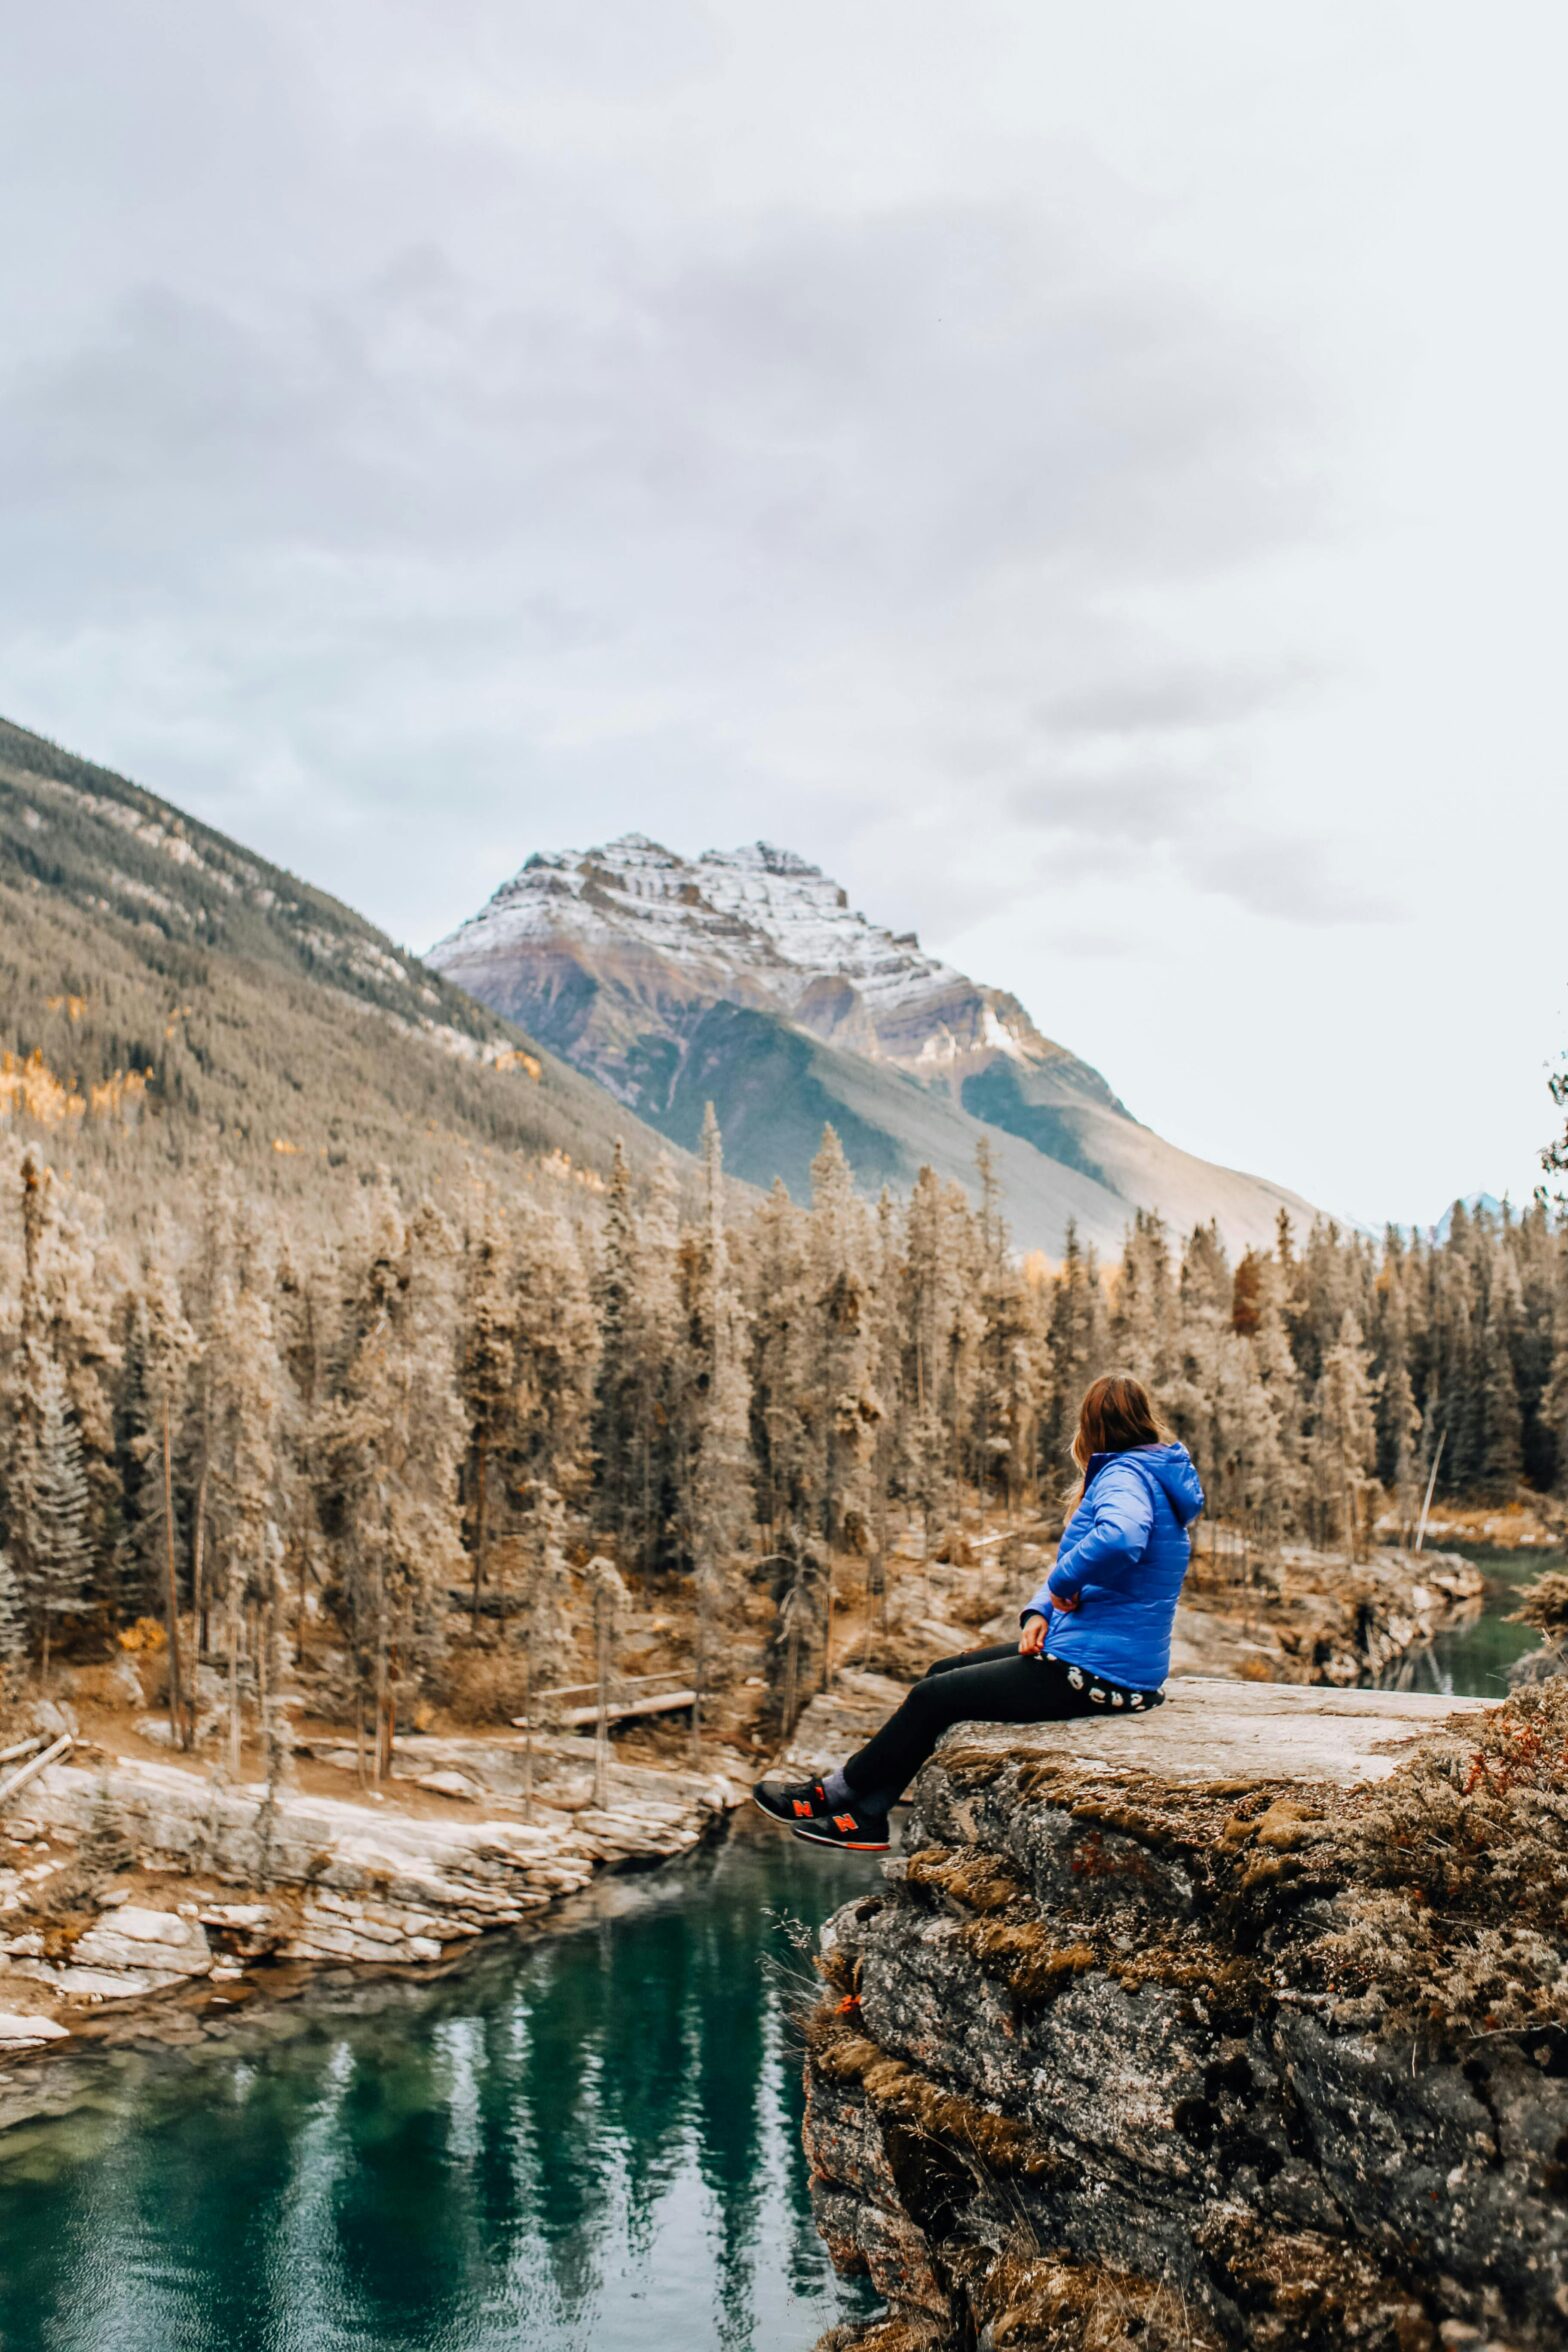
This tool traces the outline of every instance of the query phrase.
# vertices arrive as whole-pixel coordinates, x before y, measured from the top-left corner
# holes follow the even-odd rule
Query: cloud
[[[1042,735],[1056,742],[1123,740],[1154,735],[1178,738],[1196,731],[1206,734],[1239,726],[1278,711],[1318,681],[1319,671],[1301,661],[1259,669],[1242,662],[1227,671],[1170,668],[1150,670],[1144,662],[1130,667],[1125,675],[1102,679],[1060,692],[1040,705],[1035,715]]]
[[[1125,874],[1164,870],[1189,889],[1229,899],[1252,915],[1308,925],[1380,923],[1399,919],[1399,901],[1357,871],[1354,847],[1259,823],[1247,813],[1245,787],[1224,776],[1145,767],[1127,771],[1065,775],[1031,781],[1014,789],[1009,806],[1016,822],[1047,841],[1036,870],[1056,881],[1080,880],[1098,873]]]
[[[0,444],[17,488],[0,591],[0,687],[15,711],[139,772],[352,896],[416,940],[460,917],[481,845],[535,846],[639,823],[695,844],[768,830],[826,862],[860,858],[929,930],[1025,886],[1031,869],[968,834],[974,790],[1050,843],[1057,873],[1111,845],[1142,856],[1183,843],[1188,877],[1256,900],[1271,888],[1264,853],[1218,860],[1195,845],[1216,745],[1268,726],[1303,665],[1177,658],[1161,612],[1275,560],[1324,524],[1318,396],[1287,335],[1170,263],[1159,214],[1082,141],[1033,153],[1027,172],[943,164],[840,81],[814,95],[811,139],[782,103],[800,58],[716,34],[708,11],[662,0],[563,34],[555,11],[487,4],[315,13],[286,1],[111,57],[116,86],[98,88],[92,46],[35,26],[25,63],[102,129],[77,158],[72,204],[91,227],[93,282],[45,205],[41,247],[0,258],[20,333],[0,374]],[[902,49],[909,119],[952,120],[948,43],[920,35]],[[166,126],[187,105],[201,121],[202,202],[181,181]],[[6,170],[36,192],[49,154],[21,120]],[[224,92],[262,89],[281,172],[269,175],[255,125]],[[990,16],[969,65],[1014,53],[1020,34]],[[442,846],[410,850],[434,790]]]

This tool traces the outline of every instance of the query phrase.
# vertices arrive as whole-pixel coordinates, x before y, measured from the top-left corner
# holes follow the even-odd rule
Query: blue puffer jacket
[[[1158,1689],[1169,1671],[1172,1622],[1190,1556],[1188,1528],[1204,1507],[1203,1488],[1185,1446],[1175,1443],[1091,1457],[1084,1495],[1066,1524],[1054,1569],[1022,1614],[1047,1617],[1046,1652],[1132,1688]],[[1081,1606],[1070,1614],[1052,1608],[1052,1599],[1078,1596]]]

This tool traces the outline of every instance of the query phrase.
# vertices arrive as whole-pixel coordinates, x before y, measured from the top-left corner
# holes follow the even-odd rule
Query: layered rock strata
[[[1568,2341],[1568,1703],[1541,1694],[1497,1711],[1394,1694],[1191,1681],[1148,1719],[953,1732],[920,1780],[903,1850],[880,1887],[835,1915],[821,1942],[826,1996],[809,2025],[807,2144],[819,2225],[840,2268],[867,2271],[890,2306],[887,2319],[838,2343],[974,2347],[976,2352],[1192,2352],[1199,2346],[1421,2352],[1482,2344],[1539,2352]]]

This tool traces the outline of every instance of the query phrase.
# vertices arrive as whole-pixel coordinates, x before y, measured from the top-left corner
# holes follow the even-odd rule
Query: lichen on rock
[[[819,2225],[840,2267],[869,2272],[903,2341],[1012,2352],[1099,2352],[1100,2346],[1433,2352],[1460,2341],[1540,2352],[1568,2341],[1568,1686],[1529,1689],[1492,1713],[1364,1693],[1280,1692],[1278,1739],[1268,1738],[1269,1693],[1197,1684],[1173,1691],[1162,1771],[1158,1720],[1119,1741],[1110,1727],[960,1728],[922,1775],[904,1847],[880,1890],[837,1914],[823,1934],[824,1999],[807,2032],[808,2140]],[[877,2330],[845,2340],[885,2352]]]

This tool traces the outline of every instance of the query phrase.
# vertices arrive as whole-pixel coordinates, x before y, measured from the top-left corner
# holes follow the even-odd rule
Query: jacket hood
[[[1124,1462],[1138,1470],[1162,1488],[1180,1525],[1187,1526],[1204,1508],[1205,1498],[1200,1479],[1186,1446],[1179,1442],[1096,1456],[1090,1463],[1090,1478],[1112,1461]]]

